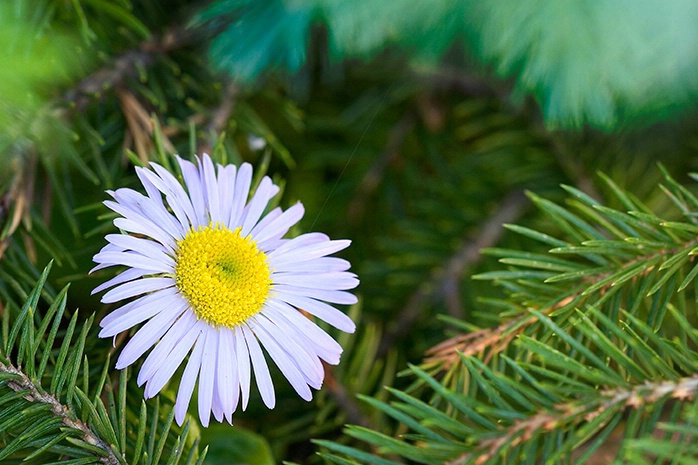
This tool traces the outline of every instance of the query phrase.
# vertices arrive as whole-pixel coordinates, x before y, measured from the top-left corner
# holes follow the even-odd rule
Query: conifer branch
[[[583,422],[588,422],[609,409],[639,408],[669,398],[684,401],[693,400],[698,390],[698,374],[675,381],[648,382],[630,389],[618,388],[603,390],[598,398],[590,399],[576,399],[571,402],[558,404],[551,410],[539,412],[526,419],[515,422],[508,427],[500,429],[501,435],[481,441],[476,452],[468,452],[451,461],[446,462],[445,465],[461,465],[471,462],[473,458],[477,457],[473,463],[477,465],[483,465],[493,458],[504,447],[512,447],[530,440],[536,435]]]
[[[43,392],[20,370],[11,365],[6,365],[0,362],[0,372],[7,374],[14,375],[13,378],[7,381],[7,386],[15,392],[24,394],[24,399],[30,402],[38,402],[50,405],[52,414],[56,417],[60,418],[63,424],[68,427],[81,432],[83,441],[104,451],[104,455],[100,456],[98,460],[107,465],[122,465],[122,461],[117,458],[110,446],[106,443],[83,422],[77,419],[73,411],[68,407],[64,405],[55,396]]]

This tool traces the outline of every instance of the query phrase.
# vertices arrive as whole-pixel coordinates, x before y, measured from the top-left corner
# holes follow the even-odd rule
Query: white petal
[[[252,178],[252,166],[248,163],[243,163],[238,170],[235,182],[235,186],[229,220],[228,221],[228,227],[233,230],[239,226],[241,226],[240,221],[241,216],[248,197]]]
[[[318,326],[295,309],[281,302],[278,302],[270,299],[266,303],[268,309],[265,312],[277,325],[290,334],[293,334],[304,342],[303,346],[310,346],[317,355],[328,363],[334,365],[338,364],[343,349],[334,339]]]
[[[198,168],[193,163],[178,157],[178,161],[180,165],[182,173],[196,216],[196,223],[192,226],[208,226],[209,222],[205,201],[205,196],[201,181],[201,175]]]
[[[204,154],[201,160],[200,167],[202,178],[203,187],[202,189],[206,196],[206,202],[211,222],[224,225],[227,218],[223,219],[220,208],[219,201],[219,188],[214,165],[213,164],[210,157],[206,154]]]
[[[237,368],[241,394],[242,409],[245,410],[249,399],[251,376],[250,357],[249,350],[246,344],[243,330],[237,325],[234,330],[235,351],[237,359]]]
[[[253,328],[255,336],[258,338],[278,367],[300,397],[307,401],[312,400],[312,394],[302,374],[296,366],[294,362],[290,360],[286,353],[282,350],[274,339],[264,330],[263,325],[258,325]]]
[[[251,233],[257,243],[261,244],[271,239],[278,239],[287,233],[290,228],[301,220],[304,214],[304,208],[301,203],[297,203],[275,218],[268,225],[264,223],[271,214],[269,214],[253,229]]]
[[[175,260],[168,254],[168,250],[161,243],[154,241],[125,234],[109,234],[104,237],[110,243],[122,249],[122,251],[129,250],[137,252],[152,259],[166,263],[171,267],[175,267]]]
[[[136,234],[140,234],[154,239],[166,246],[170,250],[174,250],[176,247],[176,242],[170,234],[163,232],[160,228],[154,229],[151,226],[140,221],[135,221],[131,219],[118,217],[113,220],[113,224],[121,230]]]
[[[165,273],[174,273],[174,268],[163,262],[146,257],[136,252],[128,251],[124,252],[100,252],[93,257],[93,261],[108,266],[120,265],[147,270],[154,272]]]
[[[222,215],[222,224],[227,225],[230,215],[231,210],[235,185],[235,179],[237,170],[235,165],[225,165],[227,166],[218,165],[219,208]]]
[[[317,274],[304,274],[292,272],[284,273],[276,272],[272,274],[272,281],[276,284],[283,284],[305,288],[321,289],[328,290],[346,290],[355,288],[360,283],[353,273],[344,272]]]
[[[106,316],[100,323],[103,329],[99,332],[99,337],[112,337],[146,320],[163,311],[179,311],[181,307],[187,305],[182,298],[172,292],[172,287],[144,296],[115,310]]]
[[[238,372],[235,365],[237,358],[235,350],[235,342],[233,332],[230,328],[220,327],[219,352],[217,374],[217,391],[221,404],[222,410],[229,422],[232,422],[232,414],[236,410],[239,397],[239,387]]]
[[[124,218],[116,218],[113,223],[118,227],[117,220],[120,220],[119,223],[124,223],[124,220],[137,223],[144,231],[148,232],[145,234],[155,239],[168,246],[173,247],[176,241],[177,234],[176,231],[168,230],[143,214],[134,210],[127,205],[122,204],[110,201],[105,201],[104,204],[111,209],[120,214]]]
[[[148,381],[144,393],[144,398],[150,398],[157,394],[166,384],[183,361],[202,331],[202,325],[204,322],[200,320],[199,322],[190,328],[176,344],[170,353],[162,360],[160,365],[152,377]]]
[[[190,198],[179,180],[167,170],[156,163],[151,163],[151,166],[157,174],[163,186],[163,192],[167,192],[173,196],[176,201],[172,202],[168,200],[168,204],[171,206],[174,204],[181,206],[189,220],[190,224],[196,224],[196,215]]]
[[[218,342],[220,334],[218,329],[210,327],[207,331],[207,342],[204,350],[199,379],[198,398],[198,409],[201,422],[204,427],[208,426],[210,418],[214,387],[216,365],[217,367]]]
[[[309,297],[315,299],[338,304],[345,304],[350,305],[355,303],[359,300],[352,294],[344,291],[304,288],[299,286],[295,286],[280,284],[279,285],[273,284],[272,289],[278,292],[283,292],[291,294]]]
[[[346,271],[351,267],[350,262],[344,259],[333,257],[321,257],[309,261],[288,263],[280,267],[276,267],[273,271],[278,272],[315,273],[328,273]]]
[[[245,338],[251,359],[257,385],[264,403],[269,409],[273,409],[275,405],[275,395],[273,385],[267,364],[256,337],[246,325],[242,325],[241,328]]]
[[[323,242],[295,248],[284,253],[280,252],[281,248],[271,252],[268,255],[269,261],[274,267],[282,266],[291,262],[301,262],[328,255],[344,249],[350,245],[352,241],[346,240],[331,240]]]
[[[203,355],[203,349],[206,344],[207,335],[208,331],[204,331],[200,336],[196,343],[193,351],[184,370],[180,383],[176,399],[175,408],[175,418],[178,424],[181,426],[185,417],[194,388],[201,364]]]
[[[284,254],[291,252],[299,248],[314,244],[324,243],[330,241],[329,237],[322,233],[307,233],[285,241],[282,245],[272,251],[274,255],[280,257]]]
[[[122,369],[132,364],[139,358],[159,340],[171,326],[172,324],[188,307],[182,305],[179,310],[171,311],[162,311],[152,318],[140,328],[128,342],[120,354],[116,364],[116,369]]]
[[[355,324],[348,316],[335,308],[327,304],[302,295],[298,295],[290,293],[276,291],[278,292],[273,298],[286,302],[295,307],[303,310],[317,317],[335,327],[345,332],[352,333],[355,331]]]
[[[120,205],[127,205],[134,210],[138,207],[138,213],[143,217],[147,218],[173,236],[180,236],[183,231],[182,226],[176,218],[171,215],[163,205],[161,199],[159,203],[153,202],[150,198],[130,189],[117,189],[112,195]],[[172,233],[176,231],[176,234]]]
[[[147,357],[138,375],[137,382],[139,386],[152,378],[152,377],[164,362],[174,348],[196,322],[193,312],[186,311],[180,317],[165,334],[160,341]]]
[[[104,303],[112,303],[131,297],[173,286],[175,285],[175,280],[168,277],[163,278],[157,277],[152,277],[150,278],[144,278],[122,284],[109,291],[102,297],[101,302]]]
[[[148,270],[143,270],[135,268],[128,268],[114,277],[98,286],[90,293],[93,295],[118,284],[136,279],[148,274],[151,274],[152,272]]]
[[[306,384],[317,389],[321,387],[324,376],[324,370],[321,362],[316,353],[301,345],[302,340],[295,337],[296,331],[286,332],[273,320],[266,318],[267,310],[266,307],[263,313],[250,320],[257,324],[252,329],[255,331],[265,332],[274,341],[304,378]]]
[[[261,181],[257,189],[248,206],[248,209],[242,225],[241,237],[246,237],[248,235],[259,220],[267,205],[270,199],[269,195],[272,189],[273,184],[271,180],[268,176],[264,176]]]

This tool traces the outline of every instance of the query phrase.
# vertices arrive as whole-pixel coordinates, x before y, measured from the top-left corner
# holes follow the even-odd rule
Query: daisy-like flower
[[[208,426],[211,413],[219,421],[230,421],[239,404],[244,410],[248,404],[252,372],[265,406],[274,408],[275,394],[263,347],[298,394],[307,401],[313,397],[310,388],[320,389],[324,376],[322,361],[337,365],[343,348],[331,337],[302,313],[300,309],[343,331],[352,333],[356,327],[349,317],[329,304],[354,304],[357,297],[346,291],[359,285],[346,260],[327,256],[348,247],[350,240],[331,240],[322,233],[308,233],[289,239],[282,237],[304,216],[300,202],[283,212],[279,207],[262,216],[267,205],[280,189],[265,176],[248,203],[253,168],[248,164],[215,166],[207,154],[194,163],[178,158],[184,184],[164,168],[154,162],[151,169],[135,168],[147,195],[125,188],[107,192],[115,199],[104,204],[119,215],[113,224],[126,234],[107,234],[108,243],[93,259],[98,264],[92,271],[112,266],[127,266],[124,271],[96,288],[93,293],[112,288],[100,299],[107,304],[138,297],[111,312],[101,322],[100,337],[113,337],[145,321],[123,349],[115,365],[119,370],[128,367],[150,350],[137,377],[138,385],[145,385],[144,395],[147,399],[159,393],[190,353],[176,396],[175,419],[181,426],[198,378],[198,408],[201,424]]]

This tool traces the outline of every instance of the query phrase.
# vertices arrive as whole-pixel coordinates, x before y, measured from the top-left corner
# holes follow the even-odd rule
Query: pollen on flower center
[[[239,228],[232,230],[225,227],[210,225],[196,230],[192,229],[178,244],[176,255],[176,284],[180,292],[187,298],[197,317],[202,318],[213,325],[222,325],[232,328],[260,311],[269,294],[271,282],[271,273],[264,254],[249,237],[245,238],[241,237]]]

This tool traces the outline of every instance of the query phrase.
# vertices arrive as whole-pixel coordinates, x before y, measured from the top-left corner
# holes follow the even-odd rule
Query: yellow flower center
[[[234,230],[210,224],[197,230],[191,229],[184,239],[179,241],[176,253],[176,284],[179,290],[188,300],[198,318],[202,318],[212,325],[220,325],[232,328],[260,311],[269,294],[271,282],[270,271],[265,254],[259,250],[250,237],[244,238],[240,236],[240,227]]]

